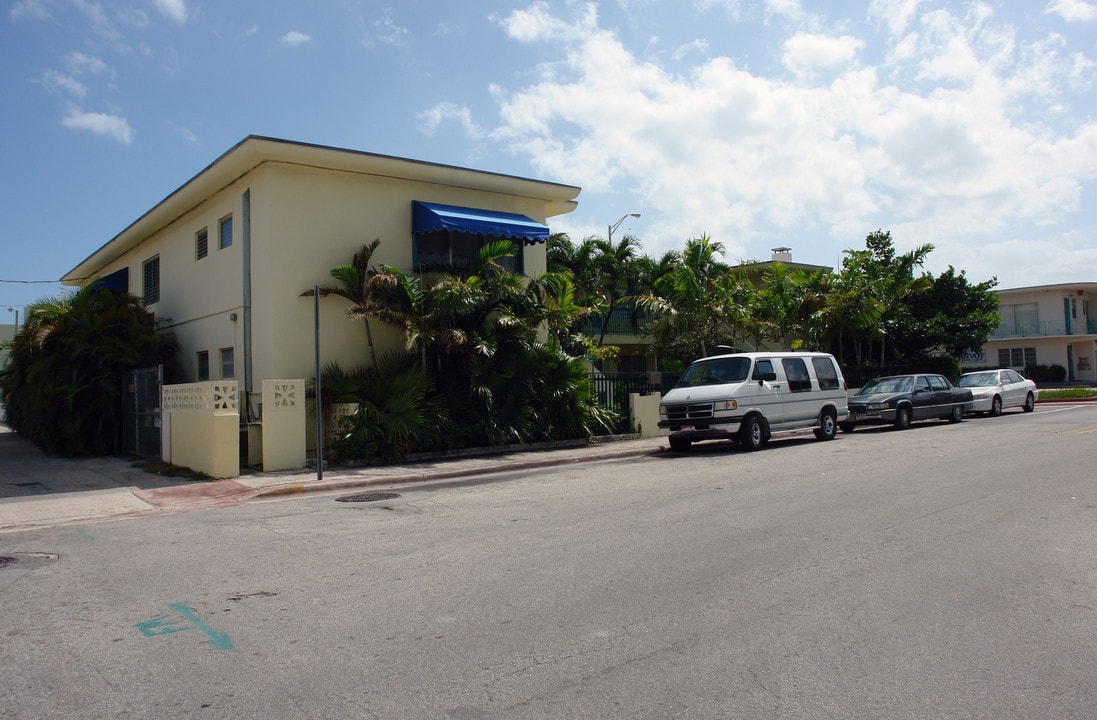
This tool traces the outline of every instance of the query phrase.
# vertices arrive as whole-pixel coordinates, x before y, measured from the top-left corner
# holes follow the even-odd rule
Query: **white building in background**
[[[1069,283],[998,290],[1000,325],[984,346],[982,356],[971,354],[963,359],[966,366],[990,366],[1012,368],[1023,373],[1025,367],[1036,365],[1060,365],[1067,370],[1066,380],[1090,383],[1097,382],[1097,318],[1093,314],[1097,309],[1097,283]]]

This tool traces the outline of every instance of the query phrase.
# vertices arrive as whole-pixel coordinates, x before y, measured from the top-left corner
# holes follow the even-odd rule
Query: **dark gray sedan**
[[[913,421],[932,419],[946,419],[952,422],[961,422],[965,412],[972,411],[973,397],[970,390],[953,386],[944,376],[936,374],[911,374],[877,378],[868,382],[848,402],[849,414],[847,420],[841,423],[841,428],[846,432],[852,432],[855,426],[863,424],[890,424],[899,429],[904,429]]]

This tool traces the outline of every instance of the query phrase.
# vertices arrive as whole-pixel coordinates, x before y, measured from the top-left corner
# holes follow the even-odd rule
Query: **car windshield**
[[[862,387],[857,395],[866,395],[882,393],[897,393],[910,392],[913,387],[914,377],[892,377],[890,378],[880,378],[872,380]]]
[[[997,373],[989,373],[978,373],[962,376],[958,382],[958,387],[988,387],[997,385]]]
[[[750,359],[743,357],[729,357],[700,360],[693,362],[678,383],[676,387],[688,387],[723,384],[743,381],[747,378],[751,365]]]

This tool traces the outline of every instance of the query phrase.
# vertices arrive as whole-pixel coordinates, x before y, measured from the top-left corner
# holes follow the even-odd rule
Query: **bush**
[[[1063,382],[1067,376],[1066,368],[1057,364],[1049,365],[1031,365],[1025,367],[1024,373],[1027,378],[1037,382]]]

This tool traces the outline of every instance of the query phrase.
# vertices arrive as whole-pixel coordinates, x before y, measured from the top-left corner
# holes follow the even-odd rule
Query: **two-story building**
[[[357,249],[378,238],[381,242],[372,259],[374,265],[386,264],[410,272],[431,262],[448,261],[458,265],[472,257],[485,242],[507,237],[517,245],[516,269],[529,275],[546,271],[547,219],[575,210],[579,187],[357,151],[249,135],[68,272],[61,282],[77,286],[96,279],[107,287],[135,293],[180,340],[187,382],[233,379],[239,382],[242,415],[260,416],[254,399],[264,380],[314,377],[314,300],[300,296],[315,287],[335,284],[330,269],[350,262]],[[323,363],[336,362],[346,368],[368,365],[367,341],[362,322],[347,320],[347,302],[333,296],[319,302]],[[403,346],[403,339],[395,329],[379,326],[372,331],[377,354]]]
[[[1001,323],[984,346],[982,356],[971,354],[963,359],[966,366],[995,366],[1015,369],[1022,372],[1027,367],[1038,365],[1059,365],[1067,370],[1066,380],[1090,383],[1097,382],[1097,318],[1091,314],[1091,300],[1097,300],[1097,283],[1069,283],[997,290]]]

